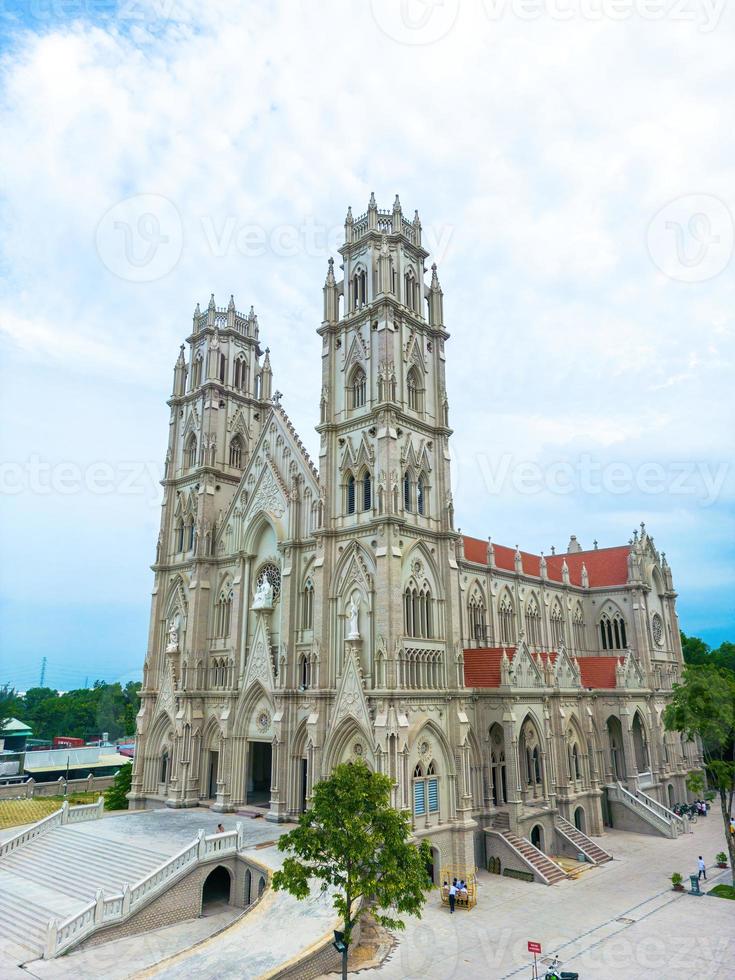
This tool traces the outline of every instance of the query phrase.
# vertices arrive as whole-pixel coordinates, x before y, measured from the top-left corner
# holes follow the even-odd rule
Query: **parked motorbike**
[[[554,958],[545,974],[544,980],[578,980],[579,974],[575,972],[564,971],[560,969],[561,965],[558,958]]]

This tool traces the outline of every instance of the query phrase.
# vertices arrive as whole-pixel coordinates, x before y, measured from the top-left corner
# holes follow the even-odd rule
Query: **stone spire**
[[[345,242],[348,244],[352,242],[352,236],[354,220],[353,217],[351,207],[348,207],[345,222]]]
[[[487,564],[490,568],[495,566],[495,555],[494,548],[491,537],[488,537],[487,552]]]
[[[368,221],[368,230],[376,230],[378,226],[377,218],[378,214],[377,204],[374,193],[372,191],[369,200],[367,213]]]
[[[582,587],[586,589],[589,588],[589,578],[587,569],[585,564],[583,561],[581,569],[581,581]]]
[[[567,564],[566,559],[563,559],[561,568],[562,574],[562,581],[564,585],[569,585],[570,581],[569,569]]]
[[[547,562],[543,552],[541,552],[539,566],[540,572],[540,576],[542,580],[547,580],[548,577],[547,572]]]
[[[396,194],[393,206],[392,221],[392,231],[396,234],[401,232],[402,228],[402,211],[399,196]]]
[[[334,260],[331,256],[328,261],[328,270],[323,289],[324,310],[324,322],[335,323],[339,318],[339,296],[334,273]]]
[[[184,346],[182,343],[175,365],[174,372],[173,393],[174,397],[185,395],[186,377],[186,362],[184,352]]]
[[[261,399],[270,401],[272,388],[272,371],[270,359],[270,349],[266,346],[264,359],[261,371]]]
[[[443,326],[443,293],[439,281],[437,273],[437,266],[434,262],[431,267],[432,273],[428,299],[429,324],[434,327],[439,327]]]

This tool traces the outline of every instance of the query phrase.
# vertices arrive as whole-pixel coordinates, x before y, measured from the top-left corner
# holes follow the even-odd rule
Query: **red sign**
[[[540,943],[532,941],[528,941],[528,951],[534,954],[541,954],[542,950]]]

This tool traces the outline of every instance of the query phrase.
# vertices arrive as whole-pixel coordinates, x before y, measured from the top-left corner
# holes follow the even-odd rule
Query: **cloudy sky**
[[[733,312],[735,308],[733,102],[735,11],[718,0],[401,0],[247,3],[231,0],[0,0],[0,337],[2,344],[2,680],[24,687],[38,681],[42,656],[48,657],[46,681],[59,687],[137,676],[145,654],[150,593],[173,364],[196,302],[255,306],[287,411],[310,449],[316,447],[321,286],[349,204],[361,214],[373,189],[381,207],[390,207],[397,191],[408,214],[418,207],[444,290],[457,520],[464,532],[532,550],[565,548],[572,532],[587,546],[623,543],[643,520],[673,567],[683,629],[715,643],[735,636],[733,553]]]

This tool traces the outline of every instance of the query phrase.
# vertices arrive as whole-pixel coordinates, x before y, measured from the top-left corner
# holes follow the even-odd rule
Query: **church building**
[[[594,838],[608,825],[675,836],[681,829],[670,805],[686,798],[685,774],[700,764],[697,746],[663,730],[662,713],[683,666],[671,568],[643,525],[625,545],[584,550],[572,535],[566,553],[543,555],[464,535],[456,528],[450,476],[450,409],[444,368],[450,349],[436,264],[428,268],[419,216],[405,217],[397,196],[391,210],[380,210],[372,195],[365,214],[347,213],[340,265],[329,260],[321,326],[322,381],[318,404],[319,466],[310,459],[274,389],[269,349],[262,346],[258,317],[234,306],[195,308],[192,327],[175,365],[161,518],[131,798],[133,808],[206,804],[219,811],[261,808],[272,821],[294,820],[309,804],[314,785],[340,763],[357,759],[391,776],[393,804],[411,814],[416,837],[430,839],[438,868],[501,865],[552,881],[547,855],[580,850],[594,862]]]

